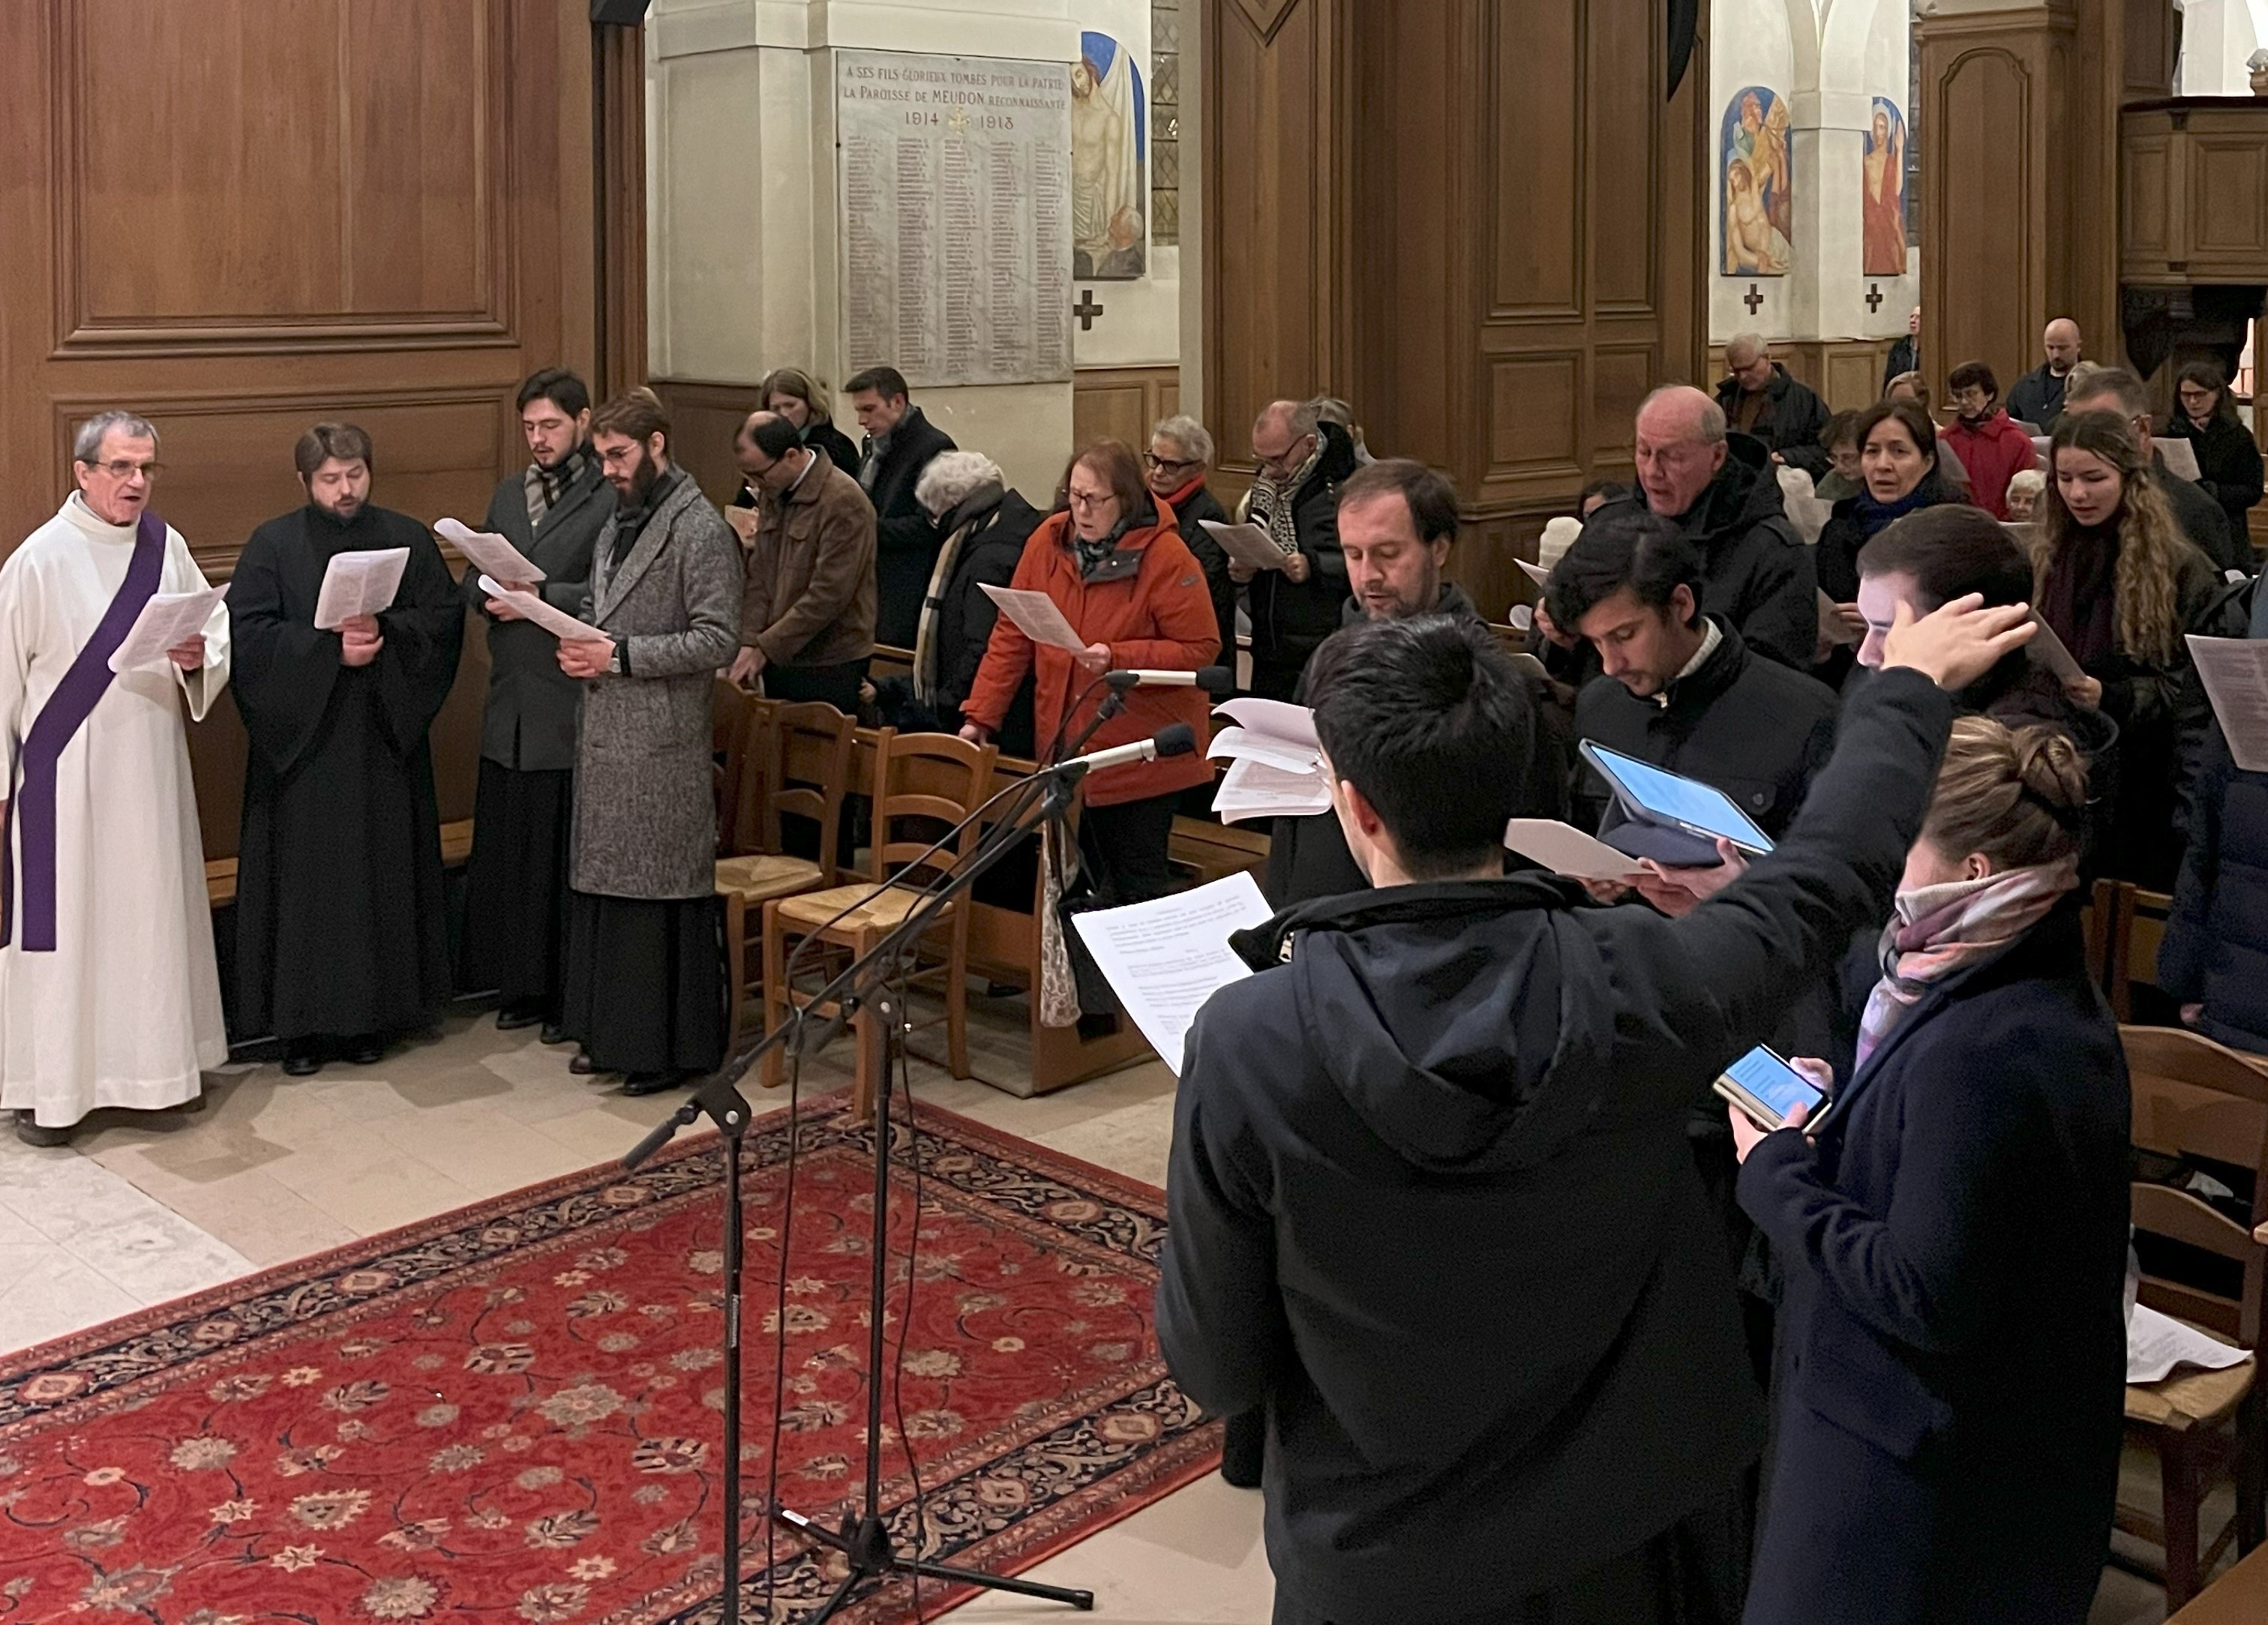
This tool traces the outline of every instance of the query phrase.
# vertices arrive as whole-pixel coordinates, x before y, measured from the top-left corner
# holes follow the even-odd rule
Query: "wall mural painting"
[[[1907,272],[1908,235],[1904,190],[1908,140],[1905,122],[1896,104],[1886,98],[1873,98],[1871,118],[1865,142],[1863,215],[1863,273],[1869,276],[1902,276]]]
[[[1777,276],[1787,275],[1792,263],[1792,168],[1789,143],[1790,119],[1785,99],[1767,87],[1751,85],[1737,91],[1728,102],[1720,123],[1723,275],[1728,276]]]
[[[1134,280],[1145,275],[1146,261],[1146,113],[1144,87],[1131,52],[1108,34],[1087,31],[1081,34],[1081,58],[1071,69],[1073,276],[1085,280]]]

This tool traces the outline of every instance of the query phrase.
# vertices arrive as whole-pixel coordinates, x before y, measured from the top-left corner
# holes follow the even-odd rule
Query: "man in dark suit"
[[[512,1030],[542,1022],[544,1042],[560,1042],[566,908],[566,868],[574,761],[583,685],[559,671],[554,635],[531,623],[490,614],[477,570],[468,568],[461,585],[465,596],[485,617],[490,673],[483,724],[458,982],[462,989],[499,991],[498,1029]],[[571,371],[548,368],[528,378],[517,399],[532,461],[525,470],[499,481],[483,521],[545,573],[539,583],[504,584],[534,592],[564,613],[576,614],[586,594],[594,542],[615,510],[615,494],[587,445],[590,403],[586,384]]]
[[[877,643],[909,650],[915,643],[923,601],[944,538],[916,497],[918,478],[935,455],[957,449],[952,438],[929,422],[919,407],[909,402],[908,381],[895,368],[878,365],[850,379],[844,391],[865,434],[858,478],[876,513],[877,611],[873,636]]]
[[[1526,810],[1535,694],[1485,630],[1442,617],[1374,621],[1335,633],[1311,665],[1311,689],[1337,815],[1375,890],[1295,908],[1234,942],[1254,974],[1215,992],[1190,1028],[1176,1106],[1155,1324],[1171,1372],[1187,1396],[1216,1415],[1267,1408],[1266,1532],[1278,1625],[1734,1621],[1748,1548],[1742,1480],[1763,1445],[1762,1403],[1745,1370],[1730,1273],[1685,1146],[1684,1121],[1721,1069],[1771,1031],[1790,987],[1818,979],[1860,923],[1883,918],[1952,724],[1949,698],[2029,633],[2021,607],[1907,621],[1890,637],[1890,670],[1852,697],[1839,748],[1788,837],[1732,894],[1673,922],[1645,908],[1594,908],[1565,880],[1501,871],[1505,820]]]

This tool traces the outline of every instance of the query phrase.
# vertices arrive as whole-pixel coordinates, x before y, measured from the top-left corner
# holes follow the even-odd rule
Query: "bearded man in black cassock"
[[[432,1025],[449,991],[438,813],[427,732],[450,691],[460,656],[466,609],[432,537],[418,520],[370,504],[372,453],[368,435],[352,424],[318,424],[299,439],[294,456],[308,504],[261,526],[245,545],[227,595],[239,663],[232,691],[250,738],[243,803],[237,908],[236,1011],[238,1030],[282,1039],[288,1075],[309,1076],[331,1057],[364,1065],[379,1058],[391,1038]],[[329,561],[347,551],[408,548],[408,562],[391,607],[326,631],[313,624]]]

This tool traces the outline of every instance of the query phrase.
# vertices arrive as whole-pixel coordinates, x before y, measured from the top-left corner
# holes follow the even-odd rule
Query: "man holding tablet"
[[[1335,634],[1309,672],[1338,821],[1373,891],[1300,905],[1238,941],[1257,974],[1216,992],[1191,1028],[1177,1102],[1157,1325],[1173,1375],[1211,1413],[1267,1408],[1267,1534],[1279,1623],[1733,1621],[1741,1608],[1748,1535],[1743,1482],[1762,1446],[1761,1401],[1746,1372],[1729,1270],[1685,1144],[1685,1119],[1722,1070],[1771,1031],[1789,988],[1821,975],[1859,923],[1881,919],[1925,807],[1959,688],[2031,635],[2024,611],[1962,601],[1890,634],[1886,674],[1852,699],[1840,747],[1802,815],[1733,890],[1676,921],[1644,908],[1594,908],[1566,881],[1501,871],[1504,825],[1525,807],[1535,696],[1485,633],[1441,618],[1374,621]]]

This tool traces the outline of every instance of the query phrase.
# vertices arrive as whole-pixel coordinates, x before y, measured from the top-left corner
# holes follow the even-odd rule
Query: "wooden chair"
[[[2102,985],[2115,1015],[2123,1022],[2132,1019],[2132,989],[2136,985],[2158,987],[2158,959],[2174,901],[2169,894],[2143,890],[2129,883],[2105,881],[2097,882],[2096,907],[2099,913],[2107,889],[2115,894],[2114,912],[2106,934]]]
[[[724,901],[728,980],[728,1041],[737,1042],[747,995],[749,951],[754,946],[761,961],[761,937],[752,938],[751,923],[762,928],[763,906],[775,900],[833,885],[841,878],[837,840],[843,805],[849,790],[856,742],[854,720],[825,702],[787,705],[766,702],[751,710],[747,724],[756,736],[747,747],[743,788],[755,812],[755,850],[718,859],[715,867],[716,892]],[[784,849],[782,817],[810,819],[819,828],[816,860],[791,855]]]
[[[712,755],[715,764],[713,783],[718,817],[718,855],[727,856],[747,849],[739,841],[741,832],[740,812],[750,771],[752,746],[761,742],[751,739],[752,725],[761,727],[761,713],[769,707],[765,702],[719,677],[712,685]]]
[[[2253,1223],[2241,1225],[2191,1193],[2139,1180],[2132,1188],[2132,1219],[2136,1232],[2183,1244],[2240,1265],[2242,1284],[2236,1298],[2145,1274],[2139,1301],[2249,1349],[2258,1347],[2268,1254],[2251,1233],[2268,1216],[2268,1070],[2197,1034],[2176,1030],[2127,1026],[2120,1029],[2132,1084],[2132,1139],[2136,1149],[2172,1156],[2190,1154],[2255,1170]],[[2118,1529],[2164,1547],[2168,1610],[2186,1605],[2233,1538],[2247,1554],[2261,1540],[2264,1482],[2262,1387],[2252,1361],[2216,1372],[2184,1368],[2161,1382],[2126,1387],[2125,1414],[2128,1439],[2154,1448],[2160,1460],[2163,1504],[2159,1518],[2121,1503],[2115,1516]],[[2234,1472],[2237,1513],[2208,1545],[2202,1542],[2199,1510],[2206,1489],[2221,1472]]]
[[[791,986],[784,971],[791,941],[815,938],[821,945],[855,957],[865,953],[908,917],[927,881],[972,851],[983,832],[975,826],[923,864],[913,862],[943,830],[968,817],[990,793],[999,754],[994,746],[977,746],[945,733],[899,734],[885,729],[876,747],[870,847],[864,881],[765,902],[763,909],[763,994],[767,1032],[772,1031],[792,1006],[814,1006]],[[966,1023],[966,984],[970,910],[965,899],[946,908],[930,938],[946,938],[941,964],[916,977],[944,980],[948,1069],[956,1079],[969,1077]],[[864,1008],[853,1018],[859,1026],[854,1085],[854,1109],[862,1118],[872,1114],[879,1081],[874,1069],[883,1051]],[[766,1055],[762,1079],[767,1088],[779,1085],[782,1070],[778,1050]],[[901,833],[900,825],[909,820],[920,833]],[[899,883],[876,893],[873,888],[894,878]],[[833,1015],[831,1004],[817,1013]]]

